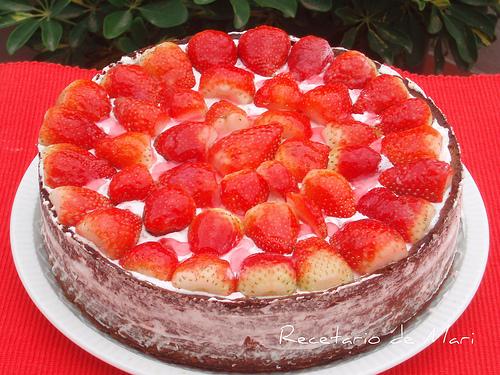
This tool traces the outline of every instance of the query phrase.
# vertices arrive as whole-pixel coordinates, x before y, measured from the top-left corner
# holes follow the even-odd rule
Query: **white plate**
[[[27,292],[37,307],[54,326],[77,345],[98,358],[122,370],[135,374],[170,373],[195,374],[203,371],[165,363],[125,346],[97,330],[68,302],[64,299],[51,274],[42,251],[38,251],[42,246],[39,230],[40,217],[37,172],[38,159],[35,158],[27,170],[19,186],[12,209],[10,234],[13,257],[20,278]],[[479,286],[486,265],[489,245],[489,232],[485,208],[479,192],[469,172],[465,170],[463,210],[463,231],[459,243],[460,247],[450,275],[437,297],[427,309],[403,329],[407,341],[392,342],[376,345],[368,352],[324,366],[301,371],[313,374],[329,374],[334,370],[339,373],[360,374],[378,373],[394,366],[415,355],[433,342],[453,324],[467,307]]]

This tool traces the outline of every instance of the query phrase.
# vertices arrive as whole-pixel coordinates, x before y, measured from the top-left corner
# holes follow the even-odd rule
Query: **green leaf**
[[[419,11],[423,11],[425,8],[427,1],[425,0],[412,0],[415,4],[416,2]]]
[[[374,30],[370,29],[368,31],[368,43],[370,48],[379,55],[387,62],[392,63],[393,59],[393,54],[391,48]]]
[[[50,9],[51,16],[55,16],[59,15],[62,10],[72,1],[70,0],[58,0],[56,1],[55,1]]]
[[[453,56],[455,62],[457,66],[463,70],[469,70],[471,66],[471,64],[464,61],[459,52],[457,46],[456,41],[449,37],[448,42],[449,50],[450,50]]]
[[[432,34],[437,34],[442,28],[442,22],[440,17],[438,8],[434,7],[431,7],[431,11],[429,17],[429,21],[427,27],[427,31]]]
[[[441,39],[437,39],[436,42],[434,49],[434,53],[435,71],[436,73],[440,73],[442,71],[444,64],[445,60],[442,48],[442,43]]]
[[[186,22],[188,18],[188,11],[182,0],[169,0],[167,1],[157,2],[145,5],[138,8],[145,19],[155,26],[162,28],[174,27],[182,24]]]
[[[109,14],[104,18],[103,27],[103,34],[106,39],[113,39],[119,36],[128,30],[131,24],[132,20],[132,14],[130,10],[125,11],[116,11]]]
[[[61,39],[63,28],[61,24],[58,21],[46,19],[41,22],[42,38],[42,42],[45,47],[50,51],[55,51],[57,48]]]
[[[128,0],[109,0],[107,1],[113,5],[118,8],[122,8],[125,7],[126,4],[127,6]]]
[[[20,19],[12,14],[6,14],[8,15],[1,16],[0,19],[0,29],[9,27],[18,23],[27,18],[25,17],[24,17]]]
[[[87,23],[89,31],[93,33],[97,33],[99,30],[99,20],[97,17],[97,16],[96,12],[91,12],[88,17],[87,19]]]
[[[194,3],[198,5],[204,5],[209,4],[215,2],[215,0],[194,0]]]
[[[376,30],[378,35],[386,41],[393,44],[403,47],[406,51],[410,53],[413,47],[413,43],[411,39],[400,30],[396,31],[391,30],[379,23],[373,25]]]
[[[408,35],[412,35],[413,48],[411,52],[405,52],[405,61],[408,67],[415,67],[421,64],[427,51],[428,34],[425,31],[424,25],[420,21],[419,19],[415,17],[411,13],[407,13],[401,21],[402,22],[400,26]]]
[[[71,3],[61,10],[59,14],[58,13],[58,18],[66,19],[70,19],[75,18],[80,16],[86,12],[86,8],[79,6],[75,4]]]
[[[457,21],[453,18],[443,14],[443,20],[445,27],[450,35],[456,43],[456,48],[458,53],[465,63],[472,64],[477,58],[477,51],[473,35],[471,30],[467,28],[461,23]]]
[[[347,25],[351,25],[359,23],[361,20],[361,16],[357,13],[351,8],[347,7],[343,7],[335,10],[335,14],[340,18],[341,18],[344,24]]]
[[[462,3],[475,6],[482,6],[493,5],[498,2],[496,1],[498,0],[460,0]]]
[[[125,53],[129,53],[134,51],[140,48],[131,38],[124,36],[119,38],[116,42],[117,47],[123,52]]]
[[[40,21],[33,19],[27,19],[18,25],[10,34],[7,40],[6,47],[8,53],[12,55],[20,48],[25,45],[39,27]]]
[[[450,1],[448,0],[430,0],[430,2],[439,8],[445,8],[449,6],[450,5]]]
[[[491,38],[494,38],[495,32],[496,20],[491,19],[485,14],[483,14],[475,10],[475,8],[458,4],[453,4],[455,5],[450,6],[447,11],[449,15],[466,24],[481,31],[486,34]]]
[[[348,30],[344,33],[343,37],[340,43],[343,47],[348,48],[352,48],[355,42],[359,27],[353,27]]]
[[[231,5],[233,9],[234,15],[233,25],[237,29],[244,27],[247,23],[249,19],[250,15],[250,6],[247,0],[230,0]]]
[[[305,8],[316,11],[321,12],[325,12],[329,11],[332,7],[332,0],[300,0],[300,2]]]
[[[133,21],[130,30],[130,34],[131,38],[137,45],[142,46],[146,45],[148,32],[145,26],[143,19],[140,17],[136,17]]]
[[[293,18],[296,14],[298,5],[297,0],[254,0],[256,4],[262,7],[272,8],[277,10],[281,12],[284,17]]]
[[[87,34],[88,29],[87,28],[87,24],[86,20],[82,20],[73,27],[70,31],[68,35],[68,42],[71,48],[75,48],[81,45]]]
[[[17,12],[30,11],[34,9],[32,5],[30,5],[28,1],[21,1],[5,0],[1,0],[0,3],[0,11],[15,12]]]

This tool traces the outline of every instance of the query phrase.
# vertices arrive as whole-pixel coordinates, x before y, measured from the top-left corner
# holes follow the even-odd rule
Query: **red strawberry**
[[[189,228],[188,234],[188,238],[191,250],[195,254],[207,252],[214,252],[220,256],[228,252],[236,246],[243,236],[242,224],[238,217],[223,209],[217,208],[209,209],[203,211],[195,217]]]
[[[226,99],[239,104],[248,104],[252,102],[255,93],[254,78],[253,74],[245,70],[233,66],[229,67],[213,67],[202,73],[200,80],[199,90],[202,95],[207,98],[213,98]]]
[[[383,74],[374,78],[367,83],[361,92],[357,100],[354,104],[353,109],[354,113],[358,113],[371,112],[379,114],[385,109],[394,104],[404,101],[409,95],[408,91],[401,78],[391,75]]]
[[[123,257],[119,261],[121,266],[129,271],[133,271],[162,280],[167,281],[171,280],[172,275],[178,264],[177,255],[170,249],[157,242],[145,242],[134,247],[125,253]]]
[[[216,174],[212,167],[208,164],[202,163],[195,163],[187,162],[168,170],[161,175],[159,180],[161,184],[184,190],[187,193],[192,197],[198,207],[208,207],[216,204],[218,190],[218,186],[216,178]]]
[[[283,129],[282,139],[309,139],[312,135],[311,125],[309,119],[301,113],[293,111],[286,111],[270,110],[265,112],[255,119],[254,126],[267,125],[274,123],[280,124]]]
[[[173,93],[170,99],[170,115],[178,121],[193,121],[204,120],[207,109],[203,96],[199,92],[185,89],[183,90],[179,90]]]
[[[102,84],[110,97],[114,98],[123,97],[130,97],[141,100],[150,100],[154,101],[158,98],[160,91],[159,82],[153,77],[146,73],[142,66],[136,65],[127,65],[121,64],[115,66],[105,73]]]
[[[238,282],[237,290],[245,295],[249,297],[266,296],[274,296],[289,295],[295,292],[296,288],[296,274],[292,263],[290,259],[282,255],[263,253],[258,253],[250,256],[245,259],[242,264]]]
[[[229,264],[226,260],[220,259],[214,254],[205,253],[195,255],[181,263],[175,271],[172,277],[172,285],[177,288],[189,290],[216,294],[221,295],[229,295],[235,291],[235,280]]]
[[[257,169],[256,172],[261,176],[262,176],[267,183],[271,191],[273,191],[285,197],[288,192],[293,192],[298,191],[297,182],[286,167],[280,162],[273,160],[263,162]]]
[[[73,226],[81,220],[85,214],[96,209],[112,207],[112,205],[108,198],[92,190],[86,188],[73,186],[62,186],[50,191],[49,198],[57,215],[58,221],[62,224],[68,226]]]
[[[46,113],[39,134],[39,140],[41,144],[46,145],[61,143],[71,143],[89,149],[94,147],[97,141],[106,135],[95,123],[92,119],[88,118],[84,113],[69,109],[65,107],[56,106],[49,109]]]
[[[260,75],[265,76],[271,76],[286,63],[291,44],[288,34],[284,31],[274,27],[263,25],[246,31],[240,38],[238,46],[238,54],[243,63],[251,70]]]
[[[374,129],[363,123],[350,119],[342,119],[341,121],[329,122],[323,130],[322,134],[325,141],[332,149],[351,147],[360,147],[367,146],[376,141],[378,137]]]
[[[362,89],[367,82],[374,78],[377,74],[377,68],[373,61],[358,51],[346,51],[335,58],[324,74],[324,80],[326,84],[338,82],[345,84],[350,89]]]
[[[316,237],[312,237],[298,242],[295,246],[292,258],[294,262],[297,275],[297,280],[298,286],[301,290],[314,291],[324,290],[354,281],[354,273],[346,262],[325,240]]]
[[[379,127],[383,132],[385,134],[402,131],[421,126],[431,126],[433,119],[431,109],[424,99],[416,98],[409,98],[401,102],[393,105],[384,110],[381,114],[381,122]]]
[[[290,206],[297,217],[299,219],[309,226],[316,235],[321,238],[325,238],[328,234],[327,227],[321,209],[311,200],[302,194],[292,192],[287,194],[286,199],[287,202]]]
[[[442,143],[442,137],[438,131],[431,127],[427,126],[422,126],[399,132],[389,134],[382,139],[382,146],[381,150],[382,154],[386,155],[393,164],[406,164],[415,160],[428,158],[433,159],[437,159],[440,155]]]
[[[210,145],[216,138],[216,131],[208,125],[202,122],[185,122],[168,129],[158,136],[155,142],[155,147],[158,153],[166,159],[180,162],[189,161],[205,161],[207,158],[207,152]]]
[[[244,226],[245,234],[253,240],[258,247],[267,252],[287,254],[291,252],[297,238],[299,230],[299,224],[297,219],[291,209],[286,203],[280,202],[265,202],[253,207],[245,213],[244,222]]]
[[[212,165],[222,176],[245,168],[254,169],[258,167],[262,162],[273,158],[279,145],[282,132],[282,127],[275,125],[264,125],[236,131],[221,139],[214,144],[209,152],[209,160]]]
[[[327,40],[314,36],[307,36],[302,38],[296,43],[292,47],[288,61],[289,68],[291,73],[295,79],[302,81],[320,73],[331,59],[333,55],[331,48]]]
[[[351,101],[347,87],[343,84],[339,83],[334,83],[324,86],[319,86],[305,93],[303,97],[302,106],[302,111],[314,122],[324,125],[330,122],[335,121],[349,114],[352,106]]]
[[[287,75],[279,75],[264,82],[263,86],[255,92],[254,102],[257,107],[263,107],[275,110],[299,110],[302,97],[298,84],[291,78]]]
[[[142,226],[140,217],[127,210],[112,207],[92,211],[84,216],[76,225],[76,231],[79,235],[92,242],[103,252],[112,259],[120,258],[138,242]]]
[[[361,176],[372,174],[377,171],[381,160],[380,154],[368,147],[362,147],[358,148],[351,148],[335,149],[330,152],[329,157],[328,169],[334,170],[342,175],[348,180],[352,180]]]
[[[442,161],[427,159],[423,159],[405,165],[397,166],[388,169],[382,172],[379,178],[380,183],[396,193],[400,195],[409,195],[423,198],[432,202],[442,202],[444,194],[452,179],[453,171],[450,165]]]
[[[80,79],[71,83],[62,91],[57,100],[57,105],[63,107],[83,113],[89,118],[94,121],[102,120],[110,116],[111,104],[105,89],[98,84],[90,80]]]
[[[352,217],[356,212],[354,200],[354,195],[351,186],[345,178],[336,172],[325,169],[319,169],[317,170],[311,170],[306,176],[303,181],[302,188],[302,193],[324,211],[326,215],[337,217]]]
[[[237,106],[225,100],[221,100],[213,104],[208,111],[205,118],[206,123],[214,127],[220,137],[225,136],[234,131],[248,128],[250,124],[246,112]]]
[[[154,185],[153,179],[147,167],[142,164],[135,164],[126,167],[114,175],[109,185],[108,195],[114,204],[118,204],[122,202],[136,200],[144,200]]]
[[[120,124],[129,131],[142,132],[154,136],[158,134],[165,126],[169,120],[168,114],[160,109],[159,107],[151,102],[127,97],[121,97],[114,100],[114,114]]]
[[[269,195],[269,187],[264,178],[252,170],[245,169],[240,171],[229,174],[224,177],[221,182],[221,200],[225,207],[238,214],[243,214],[249,209],[260,203],[265,202]]]
[[[154,155],[150,143],[151,137],[143,133],[133,132],[128,132],[113,138],[104,138],[97,144],[95,148],[97,156],[107,160],[113,165],[118,168],[123,168],[134,164],[141,163],[148,167],[152,165],[154,161]]]
[[[365,219],[347,223],[331,237],[330,243],[334,248],[347,262],[352,269],[360,274],[369,274],[389,264],[405,258],[408,254],[404,240],[396,230],[379,221],[370,219]]]
[[[237,59],[237,49],[232,38],[227,34],[223,32],[215,30],[205,30],[196,34],[189,40],[187,53],[192,63],[197,70],[201,72],[214,66],[231,66],[235,64]]]
[[[328,146],[324,145],[324,144],[307,140],[287,140],[281,144],[276,153],[275,159],[283,164],[297,181],[301,181],[308,172],[313,169],[321,169],[327,167],[329,150]]]

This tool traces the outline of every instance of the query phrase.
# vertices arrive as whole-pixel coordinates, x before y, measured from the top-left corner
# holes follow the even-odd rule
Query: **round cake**
[[[168,41],[121,58],[90,80],[77,80],[69,85],[45,115],[39,137],[39,174],[43,241],[51,269],[65,295],[96,327],[127,345],[168,362],[214,370],[246,372],[281,371],[311,367],[361,352],[388,337],[427,306],[445,280],[454,258],[460,222],[462,169],[458,143],[444,115],[416,84],[359,52],[331,47],[325,39],[310,35],[299,39],[271,26],[260,26],[239,34],[207,30],[184,40]]]

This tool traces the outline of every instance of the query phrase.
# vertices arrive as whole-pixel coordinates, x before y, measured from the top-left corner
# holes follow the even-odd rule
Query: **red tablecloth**
[[[31,62],[0,64],[0,195],[3,202],[0,206],[0,275],[0,374],[115,374],[119,371],[93,357],[69,341],[46,320],[33,304],[24,290],[14,268],[9,242],[9,220],[11,207],[18,183],[36,152],[37,133],[45,111],[54,101],[58,94],[68,83],[77,78],[91,76],[96,72],[51,64]],[[450,345],[438,340],[423,352],[388,372],[392,374],[424,373],[429,374],[473,374],[500,373],[500,265],[500,201],[499,197],[500,167],[500,75],[493,76],[447,77],[412,75],[413,79],[432,97],[444,112],[455,129],[462,147],[463,159],[479,186],[489,214],[491,243],[489,262],[484,279],[476,296],[467,310],[449,331],[448,338],[474,335],[474,344]]]

